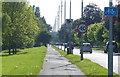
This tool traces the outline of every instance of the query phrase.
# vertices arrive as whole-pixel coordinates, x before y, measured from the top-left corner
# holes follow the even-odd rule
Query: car
[[[83,52],[88,52],[92,53],[92,45],[89,43],[83,43]]]
[[[118,47],[116,42],[114,41],[112,41],[113,46],[112,44],[113,50],[113,52],[118,53]],[[109,42],[107,42],[104,50],[104,53],[107,53],[108,51],[109,46]]]

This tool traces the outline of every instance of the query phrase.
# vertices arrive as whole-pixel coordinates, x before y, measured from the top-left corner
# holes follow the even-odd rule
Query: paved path
[[[86,75],[82,72],[81,71],[76,65],[72,64],[69,62],[68,63],[68,59],[64,58],[61,54],[60,56],[60,52],[59,54],[58,51],[57,51],[50,46],[48,46],[47,55],[46,53],[46,58],[44,60],[44,64],[43,68],[40,72],[40,75],[66,75],[68,77],[71,75],[80,75],[78,76],[82,75]]]

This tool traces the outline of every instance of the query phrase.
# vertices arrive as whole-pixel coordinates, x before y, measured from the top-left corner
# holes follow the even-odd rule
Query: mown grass
[[[47,48],[43,46],[42,47],[38,47],[30,48],[19,50],[21,52],[19,52],[15,55],[9,55],[11,56],[6,55],[5,51],[3,51],[2,56],[3,54],[2,59],[2,75],[38,75],[38,74],[42,68],[45,55],[46,55]]]
[[[98,47],[100,48],[92,48],[92,50],[104,50],[104,48],[102,47]]]
[[[2,76],[2,57],[0,57],[0,77]],[[0,53],[1,56],[3,54],[1,53]]]
[[[54,48],[58,51],[68,59],[69,59],[70,62],[78,66],[88,77],[107,77],[108,73],[108,70],[105,68],[96,63],[93,62],[87,59],[85,59],[82,61],[80,61],[80,56],[76,55],[66,55],[66,52],[55,47],[52,48]],[[114,73],[114,77],[120,77],[118,74]],[[101,75],[102,75],[103,76],[101,76]]]
[[[103,52],[104,48],[105,47],[93,47],[92,50],[102,50]],[[81,47],[77,47],[75,48],[79,48]]]

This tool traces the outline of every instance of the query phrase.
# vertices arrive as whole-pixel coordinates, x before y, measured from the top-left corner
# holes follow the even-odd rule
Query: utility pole
[[[81,0],[81,17],[83,20],[83,0]]]
[[[113,20],[112,16],[110,16],[109,19],[109,45],[108,58],[108,77],[113,77],[113,53],[112,40],[113,39],[112,34],[113,31],[112,30],[113,26],[112,28],[113,24],[112,22]],[[112,7],[112,0],[109,0],[109,7]]]
[[[62,26],[62,9],[63,5],[62,4],[62,0],[61,1],[61,20],[60,29]],[[61,50],[62,48],[62,43],[61,45]]]
[[[56,32],[56,17],[55,19],[55,23],[54,24],[53,31]]]
[[[66,21],[66,0],[64,2],[64,24]]]
[[[70,1],[70,20],[71,18],[71,0]]]
[[[58,12],[58,19],[57,23],[58,27],[57,29],[59,30],[60,26],[60,7],[59,5]]]
[[[66,0],[64,0],[64,23],[66,27]],[[65,43],[65,36],[64,37],[64,45]],[[65,45],[64,47],[64,52],[65,50]],[[65,35],[65,33],[63,34]]]
[[[83,60],[83,34],[81,34],[81,44],[80,48],[81,56],[81,60]],[[83,21],[83,0],[81,0],[81,17]]]
[[[63,8],[62,0],[61,1],[61,27],[62,25],[62,6]]]

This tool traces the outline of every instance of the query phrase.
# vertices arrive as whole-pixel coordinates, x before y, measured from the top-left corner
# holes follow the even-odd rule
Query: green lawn
[[[38,47],[30,48],[19,50],[21,52],[17,52],[17,54],[15,55],[9,55],[11,56],[6,55],[5,51],[2,51],[5,53],[1,54],[5,56],[2,57],[2,75],[38,75],[38,74],[42,68],[45,55],[46,55],[47,48],[43,46],[42,47]]]
[[[107,69],[103,67],[98,64],[91,61],[87,59],[85,59],[82,61],[80,61],[80,56],[76,55],[66,55],[66,52],[55,47],[52,48],[54,48],[58,51],[68,59],[69,59],[70,62],[76,65],[87,75],[88,75],[88,77],[107,77],[108,71]],[[118,75],[114,73],[115,76],[113,77],[118,77]],[[101,75],[102,75],[103,76],[101,76]]]

